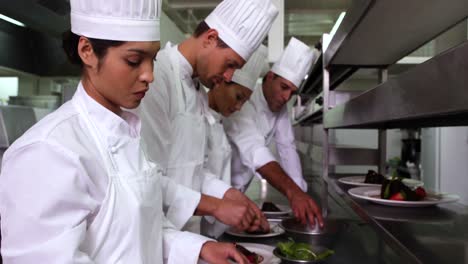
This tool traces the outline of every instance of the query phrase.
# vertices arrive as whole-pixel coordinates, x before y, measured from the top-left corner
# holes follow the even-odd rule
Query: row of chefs
[[[279,60],[269,70],[266,47],[260,46],[278,12],[270,0],[223,0],[187,39],[178,45],[169,44],[160,50],[159,18],[161,3],[157,0],[114,1],[110,0],[71,0],[71,30],[64,37],[64,48],[70,60],[82,67],[82,77],[73,99],[37,123],[12,145],[4,156],[0,178],[0,204],[2,243],[1,251],[5,263],[194,263],[201,259],[213,263],[227,263],[228,259],[234,259],[239,263],[249,263],[231,244],[215,242],[216,238],[230,225],[243,230],[269,229],[268,223],[256,205],[243,194],[256,172],[287,197],[295,215],[300,221],[323,224],[318,206],[307,194],[286,104],[303,80],[313,60],[313,50],[293,37]],[[275,142],[280,158],[278,163],[268,148],[269,142]]]

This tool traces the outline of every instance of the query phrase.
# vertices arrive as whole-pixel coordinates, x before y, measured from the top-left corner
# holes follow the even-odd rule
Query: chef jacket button
[[[113,154],[117,153],[118,149],[116,146],[112,146],[110,149],[111,153]]]

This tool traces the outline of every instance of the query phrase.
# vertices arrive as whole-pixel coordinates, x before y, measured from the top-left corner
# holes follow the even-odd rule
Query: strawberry
[[[405,193],[400,191],[401,192],[398,192],[394,194],[390,197],[390,200],[403,201],[407,200],[406,199],[406,197]]]
[[[424,199],[426,196],[427,195],[425,189],[421,187],[418,187],[415,191],[417,196],[421,198],[422,199]]]

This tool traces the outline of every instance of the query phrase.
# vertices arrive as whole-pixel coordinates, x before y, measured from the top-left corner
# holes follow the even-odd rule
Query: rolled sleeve
[[[256,112],[251,102],[247,102],[241,110],[225,120],[224,125],[225,130],[232,145],[232,147],[238,151],[239,157],[242,165],[253,171],[255,171],[267,163],[275,159],[274,157],[266,145],[265,139],[261,133],[257,128],[257,125],[255,119]]]
[[[282,167],[293,181],[301,188],[304,192],[307,191],[307,182],[303,179],[302,168],[298,153],[296,147],[294,134],[287,110],[287,108],[284,108],[279,117],[279,120],[276,129],[274,139],[275,140],[279,156],[280,163]]]
[[[221,199],[222,199],[226,191],[231,188],[231,185],[230,185],[223,181],[219,179],[214,175],[206,171],[204,172],[205,174],[204,181],[202,185],[202,193],[205,194]]]
[[[171,179],[167,177],[163,176],[162,179],[162,188],[164,197],[163,199],[164,211],[166,212],[166,216],[175,227],[176,229],[180,230],[187,222],[193,215],[200,202],[201,198],[201,194],[191,189],[176,183],[176,182]]]
[[[204,244],[208,241],[215,241],[211,239],[197,234],[187,232],[183,232],[174,230],[174,229],[169,221],[165,220],[164,227],[164,256],[166,264],[176,264],[197,263],[200,255],[201,250]]]
[[[269,149],[270,148],[264,147],[260,147],[256,149],[255,149],[253,153],[253,160],[252,164],[253,168],[255,171],[263,166],[268,163],[276,160],[274,156]]]

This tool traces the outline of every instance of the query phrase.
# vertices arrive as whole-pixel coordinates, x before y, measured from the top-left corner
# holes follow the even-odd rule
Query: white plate
[[[380,184],[365,183],[365,176],[352,176],[348,177],[343,177],[338,179],[339,182],[345,184],[356,186],[380,186]]]
[[[381,184],[379,184],[365,183],[365,176],[351,176],[349,177],[342,177],[337,180],[341,183],[346,184],[354,186],[381,186]],[[419,187],[424,185],[424,183],[420,181],[413,179],[406,179],[406,178],[401,181],[407,186],[411,188],[414,188]],[[390,178],[392,177],[388,177],[386,178]]]
[[[455,202],[459,200],[459,196],[452,194],[437,194],[428,192],[427,196],[424,200],[420,201],[399,201],[384,199],[380,198],[381,186],[373,186],[371,187],[359,187],[348,190],[348,193],[352,196],[361,199],[370,201],[375,203],[392,206],[403,207],[423,207],[445,203]]]
[[[260,255],[264,258],[262,262],[259,264],[279,264],[281,260],[275,256],[273,254],[274,247],[268,245],[252,243],[236,243],[255,253]]]
[[[264,234],[251,234],[243,232],[238,232],[233,229],[229,229],[225,232],[228,234],[233,236],[249,238],[261,238],[272,237],[280,235],[284,233],[285,231],[276,223],[269,222],[270,226],[270,233]]]
[[[262,211],[265,215],[266,217],[270,216],[274,216],[285,215],[290,214],[292,211],[290,207],[286,205],[282,205],[278,204],[275,203],[275,206],[282,211],[278,212],[270,211]],[[260,208],[263,206],[259,206]]]
[[[278,264],[282,261],[281,260],[273,254],[274,247],[268,245],[252,243],[236,243],[244,247],[250,251],[255,252],[255,253],[260,255],[264,258],[263,261],[259,264]],[[198,262],[201,264],[207,264],[205,261],[201,260]],[[230,261],[228,262],[232,263],[236,262]]]

